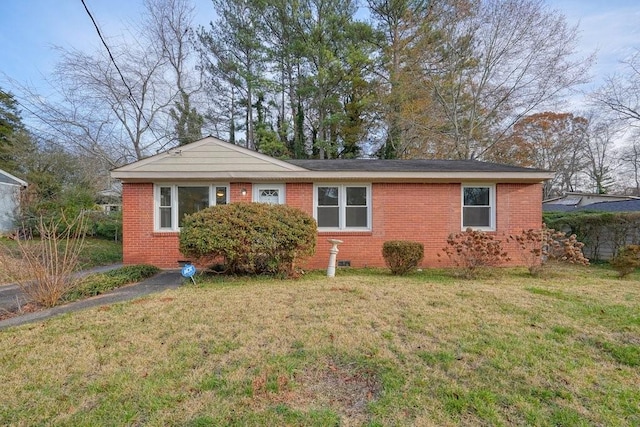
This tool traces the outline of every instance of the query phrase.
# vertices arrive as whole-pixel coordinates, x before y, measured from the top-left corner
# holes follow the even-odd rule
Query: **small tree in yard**
[[[41,217],[36,228],[40,240],[17,240],[17,253],[13,253],[6,247],[0,247],[0,280],[17,283],[29,299],[45,307],[51,307],[57,304],[66,293],[75,288],[80,281],[74,275],[79,263],[79,257],[83,249],[86,230],[85,215],[82,213],[69,221],[63,213],[59,218],[46,220]]]
[[[520,254],[530,273],[535,276],[542,274],[548,267],[551,262],[561,262],[582,265],[589,265],[589,261],[584,255],[582,251],[584,244],[578,241],[575,234],[568,236],[563,232],[544,227],[540,229],[534,229],[522,230],[520,234],[510,236],[509,240],[517,243],[521,250]]]
[[[180,235],[180,250],[185,256],[194,257],[201,261],[221,258],[225,264],[226,271],[235,274],[283,274],[289,276],[294,275],[295,263],[305,257],[313,255],[315,251],[317,225],[312,217],[298,209],[285,205],[274,205],[255,203],[236,203],[227,205],[219,205],[204,209],[185,218]]]
[[[634,272],[638,268],[640,268],[640,245],[627,245],[620,249],[614,258],[610,261],[610,265],[617,271],[620,277],[625,277]]]
[[[478,230],[468,228],[463,232],[450,235],[447,240],[447,245],[443,250],[456,267],[460,268],[464,277],[470,279],[477,277],[479,270],[484,267],[496,266],[510,260],[507,253],[503,250],[501,241],[494,238],[494,236]]]

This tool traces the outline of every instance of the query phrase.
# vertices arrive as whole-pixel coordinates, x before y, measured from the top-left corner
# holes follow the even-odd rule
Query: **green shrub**
[[[93,211],[90,216],[91,220],[91,226],[90,235],[98,238],[117,241],[122,241],[122,213],[107,213],[100,211]]]
[[[180,235],[180,250],[186,257],[194,257],[201,261],[222,258],[228,272],[235,274],[276,274],[293,275],[295,263],[302,258],[313,255],[315,251],[317,225],[312,217],[300,210],[286,205],[272,205],[256,203],[233,203],[235,204],[213,206],[186,217]]]
[[[479,230],[475,230],[468,228],[463,232],[452,234],[447,238],[447,245],[443,250],[456,267],[460,268],[465,278],[471,279],[476,277],[480,268],[500,265],[502,263],[510,260],[507,253],[503,250],[501,241],[494,238],[494,236]]]
[[[575,234],[578,240],[586,245],[584,250],[591,259],[598,260],[605,258],[609,248],[615,253],[629,242],[637,243],[640,232],[640,212],[598,212],[580,211],[565,213],[549,212],[544,214],[544,222],[550,228],[567,231],[567,234]]]
[[[628,245],[621,248],[613,259],[610,261],[610,265],[618,272],[620,277],[624,277],[634,272],[638,268],[640,267],[640,245]]]
[[[392,273],[396,275],[403,275],[415,269],[424,257],[424,246],[422,243],[410,241],[388,241],[383,243],[382,254],[388,267],[390,268]]]

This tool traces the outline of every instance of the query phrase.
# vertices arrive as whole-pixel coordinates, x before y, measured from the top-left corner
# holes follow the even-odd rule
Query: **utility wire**
[[[153,132],[151,126],[144,113],[142,109],[133,95],[132,91],[119,67],[116,62],[107,43],[102,34],[96,21],[86,5],[85,0],[81,0],[82,3],[87,14],[91,20],[96,31],[99,37],[109,56],[110,60],[114,66],[118,73],[122,81],[128,92],[128,96],[135,106],[144,120],[148,128]]]
[[[131,97],[134,102],[132,91],[125,79],[112,54],[110,49],[105,40],[98,26],[96,21],[86,5],[85,0],[81,0],[85,10],[91,20],[98,35],[108,54],[111,61],[115,67],[123,83],[128,91],[129,97]]]

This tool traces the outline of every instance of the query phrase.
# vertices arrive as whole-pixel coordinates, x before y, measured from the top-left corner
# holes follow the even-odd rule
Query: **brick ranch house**
[[[355,267],[384,266],[381,249],[384,242],[390,240],[410,240],[423,242],[425,249],[424,267],[444,266],[437,255],[445,245],[448,235],[472,227],[504,236],[523,229],[540,228],[542,220],[542,182],[553,176],[548,171],[473,161],[417,160],[280,160],[210,137],[113,170],[111,175],[123,182],[123,256],[125,264],[149,263],[162,268],[177,268],[184,257],[179,251],[179,229],[182,216],[212,205],[239,202],[287,203],[312,215],[318,221],[318,241],[316,255],[305,263],[305,268],[326,268],[331,239],[342,239],[337,260]]]

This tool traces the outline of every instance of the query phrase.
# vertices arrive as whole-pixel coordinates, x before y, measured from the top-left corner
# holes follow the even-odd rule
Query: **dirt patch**
[[[331,360],[321,369],[316,368],[304,371],[296,375],[299,393],[307,400],[308,407],[329,407],[341,415],[346,425],[360,425],[368,420],[368,404],[379,397],[381,390],[381,385],[377,375],[374,371],[355,367],[347,364],[341,364]]]

